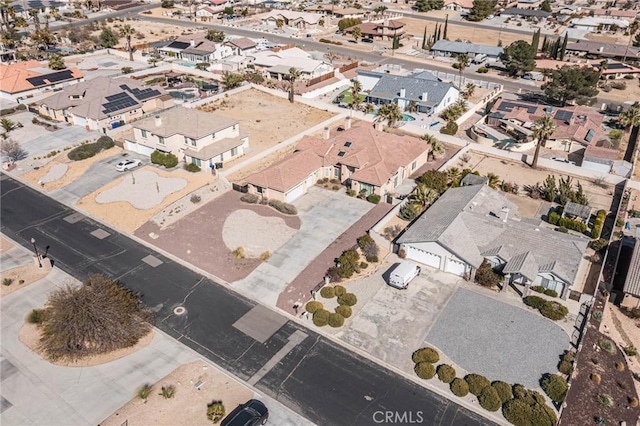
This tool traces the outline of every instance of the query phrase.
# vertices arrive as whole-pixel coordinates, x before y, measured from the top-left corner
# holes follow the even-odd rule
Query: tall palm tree
[[[437,191],[429,187],[424,184],[418,184],[412,192],[409,197],[411,201],[421,206],[423,210],[437,199],[439,195]]]
[[[40,30],[40,26],[39,15],[40,12],[39,9],[30,9],[28,12],[29,16],[31,16],[33,20],[35,29],[36,32]]]
[[[351,101],[349,105],[351,109],[351,114],[354,109],[359,109],[359,108],[363,101],[360,96],[362,88],[361,84],[356,78],[353,82],[351,89]]]
[[[636,127],[640,127],[640,102],[636,101],[629,109],[621,113],[619,117],[619,122],[629,129]]]
[[[488,186],[493,189],[497,189],[497,188],[501,181],[499,176],[495,174],[490,172],[491,173],[488,173],[486,177],[488,178]]]
[[[539,119],[534,123],[532,127],[533,131],[532,135],[534,139],[537,139],[536,147],[533,160],[531,167],[533,168],[537,168],[538,159],[540,151],[541,146],[544,146],[549,137],[554,133],[556,129],[556,125],[553,119],[550,115],[545,115]]]
[[[429,144],[429,150],[428,157],[432,157],[434,160],[437,156],[441,155],[445,152],[445,148],[441,141],[434,136],[430,134],[425,134],[420,138],[425,141]]]
[[[373,103],[369,102],[370,103],[366,103],[363,108],[363,112],[366,114],[369,114],[375,111],[375,107]]]
[[[603,75],[606,70],[607,70],[608,66],[608,62],[605,58],[604,60],[600,61],[599,66],[599,72],[598,85],[602,84],[601,83],[601,80],[603,80]]]
[[[289,88],[289,101],[294,104],[295,82],[300,76],[300,71],[294,67],[289,68],[289,73],[288,77],[290,85]]]
[[[466,99],[472,97],[476,89],[476,85],[475,84],[470,82],[466,84],[463,94],[463,97]]]
[[[625,52],[622,62],[626,62],[628,51],[634,35],[640,28],[640,21],[636,19],[629,25],[628,30],[629,34],[629,38]]]
[[[453,184],[455,182],[460,179],[461,179],[462,175],[462,171],[457,167],[452,167],[446,170],[448,181]]]
[[[462,85],[462,75],[464,71],[469,64],[470,62],[469,57],[466,53],[464,54],[459,54],[457,60],[456,65],[458,69],[459,73],[459,87],[463,86]]]
[[[126,38],[127,51],[129,52],[129,60],[133,62],[133,53],[131,44],[131,40],[132,36],[136,33],[136,30],[128,24],[125,24],[120,30],[120,35]]]
[[[393,103],[388,103],[383,105],[379,107],[377,115],[381,120],[387,120],[388,127],[393,127],[398,120],[399,122],[402,118],[402,114],[397,103],[391,102]]]

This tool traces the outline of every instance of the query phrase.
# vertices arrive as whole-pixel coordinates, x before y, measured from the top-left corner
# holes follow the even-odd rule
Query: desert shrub
[[[329,311],[322,309],[318,309],[313,315],[313,322],[315,325],[320,327],[325,326],[328,324],[329,318],[331,314]]]
[[[362,252],[366,259],[370,262],[377,262],[377,257],[379,253],[379,249],[375,241],[370,235],[366,234],[358,239],[358,245],[362,251]]]
[[[633,408],[634,408],[638,407],[639,403],[638,398],[634,397],[629,397],[628,400],[629,406]]]
[[[368,256],[370,257],[366,257],[366,260],[371,263],[377,263],[379,260],[378,256]]]
[[[330,298],[328,299],[335,297],[335,291],[333,287],[331,286],[326,286],[321,289],[320,294],[323,298]]]
[[[201,200],[201,196],[197,194],[192,194],[190,198],[190,201],[195,204],[199,203]]]
[[[380,202],[381,198],[379,195],[375,194],[371,194],[365,199],[370,202],[374,204],[378,204]]]
[[[548,296],[551,297],[557,297],[558,295],[556,291],[554,290],[548,289],[544,289],[543,293]]]
[[[568,233],[568,229],[565,227],[561,226],[556,229],[559,232],[564,233]]]
[[[28,323],[35,324],[41,324],[44,318],[44,310],[42,309],[32,309],[29,313],[26,319]]]
[[[548,222],[553,225],[557,225],[561,217],[556,211],[552,212],[548,215]]]
[[[610,395],[606,394],[600,394],[598,397],[599,402],[603,405],[607,407],[611,407],[614,405],[614,401],[612,397]]]
[[[344,305],[340,305],[335,308],[335,312],[341,315],[345,318],[347,318],[351,317],[352,313],[352,309],[350,306]]]
[[[567,375],[571,375],[573,371],[573,365],[572,363],[562,359],[558,365],[558,371],[562,373]]]
[[[172,398],[175,394],[175,387],[172,385],[162,386],[160,395],[164,396],[163,397],[163,398],[168,399]]]
[[[457,397],[462,397],[466,396],[469,392],[469,387],[467,383],[464,379],[459,378],[455,378],[450,384],[450,389],[454,395],[459,396]]]
[[[501,405],[512,398],[513,394],[511,385],[505,382],[501,381],[495,381],[491,383],[491,387],[495,389],[501,401]]]
[[[271,255],[270,251],[266,251],[262,253],[261,253],[259,258],[261,259],[259,260],[265,261],[269,259]]]
[[[489,380],[485,377],[477,374],[472,373],[463,377],[469,386],[469,391],[473,394],[477,396],[481,393],[483,389],[487,387],[491,384]]]
[[[425,347],[417,350],[413,352],[412,357],[412,361],[415,363],[427,362],[432,363],[437,363],[439,360],[439,353],[434,349],[430,347]]]
[[[355,294],[351,293],[346,293],[338,297],[338,303],[341,305],[354,306],[357,302],[357,298]]]
[[[221,401],[211,403],[207,407],[207,416],[208,420],[209,420],[215,424],[221,421],[225,417],[226,413],[225,407]]]
[[[624,371],[625,369],[625,364],[621,362],[616,362],[615,365],[616,370],[620,371]]]
[[[477,69],[477,72],[482,74],[487,73],[489,72],[487,71],[489,71],[487,67],[482,66]]]
[[[354,197],[356,195],[356,191],[353,189],[347,189],[346,192],[347,195],[351,197]]]
[[[247,256],[243,247],[238,247],[232,252],[233,256],[237,259],[243,259]]]
[[[536,309],[540,309],[542,306],[546,305],[547,301],[544,299],[540,297],[536,296],[528,296],[524,298],[523,297],[523,301],[526,305]]]
[[[565,378],[559,375],[555,374],[549,374],[544,376],[541,382],[541,386],[543,390],[549,397],[554,402],[559,404],[563,402],[566,396],[568,388],[567,382]]]
[[[419,377],[423,379],[432,379],[435,375],[435,369],[432,363],[426,362],[419,362],[414,367],[415,374]]]
[[[296,215],[297,211],[296,207],[288,203],[287,203],[277,200],[271,199],[273,200],[269,200],[268,205],[274,208],[280,212],[284,214],[291,215]]]
[[[608,246],[608,241],[605,239],[601,238],[599,239],[590,241],[589,243],[589,247],[593,249],[593,250],[597,252],[603,250]]]
[[[488,386],[482,390],[478,398],[480,405],[485,409],[492,412],[497,411],[501,408],[502,404],[501,398],[495,388]]]
[[[309,301],[305,306],[306,311],[312,314],[313,314],[317,311],[323,309],[323,305],[321,302],[315,301]]]
[[[185,169],[190,172],[200,172],[201,170],[201,168],[197,165],[193,163],[190,163],[186,165]]]
[[[338,313],[331,313],[329,316],[328,323],[331,327],[336,328],[343,326],[344,322],[344,317]]]
[[[627,86],[625,82],[614,81],[610,83],[610,85],[613,89],[620,90],[625,90]]]
[[[550,302],[546,302],[539,310],[542,315],[552,320],[557,321],[565,318],[568,313],[567,307],[557,302],[552,301]]]
[[[359,267],[361,267],[359,268],[363,270],[367,268],[368,268],[368,263],[364,262],[360,262]]]
[[[260,197],[258,195],[250,193],[246,193],[241,196],[241,201],[253,204],[256,204],[258,201]]]
[[[458,126],[456,122],[454,121],[449,121],[444,127],[440,129],[440,133],[448,135],[454,135],[456,134],[458,130]]]
[[[600,374],[596,373],[592,373],[590,374],[590,378],[595,384],[599,384],[601,382],[601,378]]]
[[[492,287],[498,285],[502,281],[502,277],[494,271],[490,263],[485,259],[477,270],[475,277],[475,282],[483,286]]]
[[[368,244],[375,243],[375,242],[372,237],[368,234],[364,234],[363,236],[357,239],[357,243],[360,249],[364,250],[364,249]]]
[[[148,384],[145,384],[139,389],[137,394],[140,399],[146,400],[150,395],[152,390],[152,386]]]
[[[637,351],[633,344],[625,347],[624,346],[623,350],[627,356],[631,356],[629,357],[635,356],[637,355]]]
[[[9,286],[13,283],[13,279],[11,278],[5,277],[7,278],[3,278],[2,284],[5,286]]]
[[[446,364],[442,364],[437,367],[437,373],[439,380],[447,384],[452,382],[456,377],[456,373],[455,369],[451,366]]]
[[[69,151],[67,155],[68,158],[73,161],[77,161],[92,157],[96,155],[102,151],[110,148],[114,146],[114,142],[110,137],[106,136],[101,136],[96,142],[83,144]]]

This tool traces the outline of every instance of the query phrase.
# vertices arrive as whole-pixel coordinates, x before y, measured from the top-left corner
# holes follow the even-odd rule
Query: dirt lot
[[[29,285],[45,277],[50,271],[50,269],[40,268],[34,263],[18,267],[5,271],[0,272],[0,281],[4,281],[4,279],[11,279],[11,284],[7,286],[3,284],[0,288],[0,298],[4,297]]]
[[[228,414],[239,405],[252,398],[253,392],[247,388],[204,361],[197,361],[180,367],[154,385],[152,391],[146,401],[136,397],[101,423],[104,426],[120,426],[125,424],[129,426],[164,425],[172,425],[209,426],[213,423],[207,419],[207,405],[214,401],[222,401]],[[160,394],[163,386],[173,386],[175,390],[174,397],[166,399]],[[202,384],[199,388],[194,387],[196,383]]]
[[[136,35],[133,36],[131,41],[133,46],[153,43],[175,38],[180,36],[194,33],[197,30],[176,25],[167,24],[126,18],[122,21],[116,20],[112,22],[105,22],[107,26],[113,30],[117,36],[122,26],[128,24],[136,29]],[[119,44],[114,47],[119,49],[126,49],[126,42],[124,38],[120,36]],[[91,33],[92,36],[98,37],[103,29],[101,29]],[[163,16],[160,13],[155,16]],[[167,9],[160,9],[159,10],[164,11]]]

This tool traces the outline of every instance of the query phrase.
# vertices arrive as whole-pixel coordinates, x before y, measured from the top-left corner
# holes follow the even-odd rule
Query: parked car
[[[375,41],[371,38],[362,38],[361,41],[365,43],[372,43]]]
[[[551,157],[550,159],[554,161],[560,162],[568,164],[576,165],[576,163],[567,159],[565,159],[561,157]]]
[[[221,426],[249,426],[264,425],[267,423],[269,415],[267,407],[260,401],[255,399],[252,399],[247,402],[237,407],[227,416],[221,421]]]
[[[136,159],[137,160],[124,160],[119,162],[116,166],[116,170],[122,172],[135,168],[141,165],[142,163],[141,161]]]
[[[389,275],[388,283],[389,285],[398,289],[406,289],[411,281],[417,276],[420,275],[421,269],[418,265],[413,262],[409,261],[402,261],[401,263],[396,265],[390,270]]]

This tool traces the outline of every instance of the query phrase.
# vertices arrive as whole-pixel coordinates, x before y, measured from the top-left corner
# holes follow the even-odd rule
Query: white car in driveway
[[[142,164],[141,160],[140,160],[134,159],[136,160],[124,160],[119,162],[116,166],[116,170],[121,172],[129,170],[137,167],[141,165]]]

